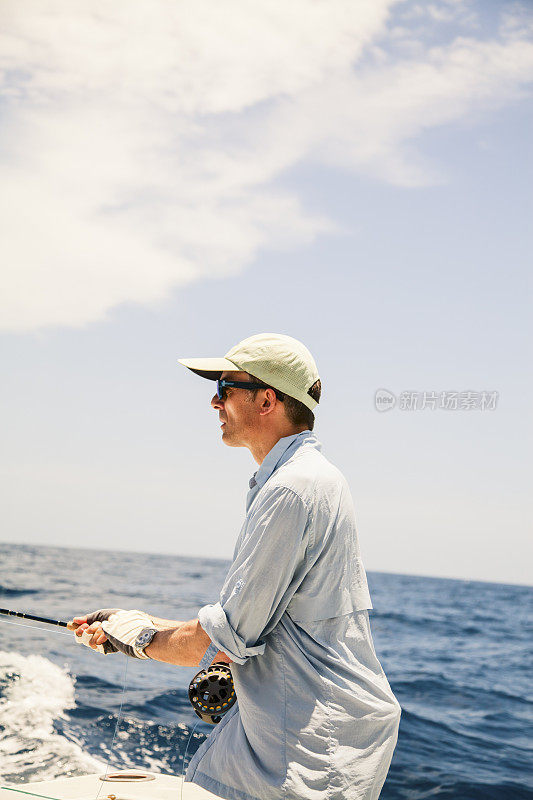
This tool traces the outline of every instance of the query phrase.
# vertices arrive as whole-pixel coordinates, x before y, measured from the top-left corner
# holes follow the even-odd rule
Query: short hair
[[[309,430],[313,430],[315,421],[315,417],[313,413],[304,403],[277,389],[265,383],[261,380],[249,373],[252,380],[263,388],[269,388],[274,391],[278,400],[284,403],[286,415],[290,422],[295,426],[305,425]],[[318,403],[321,396],[321,382],[319,378],[308,390],[310,397]],[[253,390],[251,394],[254,400],[259,390]]]

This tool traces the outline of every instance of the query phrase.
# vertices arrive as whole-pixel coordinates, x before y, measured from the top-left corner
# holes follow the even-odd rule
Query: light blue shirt
[[[228,800],[345,800],[378,798],[396,745],[401,710],[375,653],[367,610],[372,607],[358,543],[351,495],[345,477],[324,457],[315,434],[308,430],[278,440],[250,481],[244,524],[237,540],[233,560],[217,603],[200,608],[198,619],[212,641],[200,665],[207,666],[220,649],[232,659],[231,669],[238,701],[215,728],[191,760],[185,778]]]

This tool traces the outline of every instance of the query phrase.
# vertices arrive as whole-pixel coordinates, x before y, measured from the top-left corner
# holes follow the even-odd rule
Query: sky
[[[0,540],[12,542],[230,558],[243,518],[248,479],[257,467],[248,451],[223,446],[210,384],[177,364],[180,357],[223,355],[240,340],[256,332],[282,332],[302,340],[315,356],[324,389],[314,426],[325,455],[345,473],[353,493],[362,556],[367,570],[531,584],[531,292],[533,10],[530,3],[458,0],[297,0],[251,4],[240,0],[114,0],[75,4],[68,0],[5,0],[0,6],[0,350],[2,429],[0,436]],[[396,401],[391,409],[375,402],[377,392]]]

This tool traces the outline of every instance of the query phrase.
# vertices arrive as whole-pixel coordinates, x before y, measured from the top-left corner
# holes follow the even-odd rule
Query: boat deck
[[[97,800],[142,800],[180,800],[182,783],[182,778],[164,774],[144,773],[134,770],[123,770],[118,772],[110,772],[109,777],[114,775],[123,776],[122,779],[101,781],[99,774],[14,785],[0,787],[0,800],[31,800],[38,796],[50,800]],[[182,800],[212,800],[217,796],[190,782],[184,782]],[[140,775],[148,776],[151,780],[141,780]],[[123,777],[132,776],[129,781]]]

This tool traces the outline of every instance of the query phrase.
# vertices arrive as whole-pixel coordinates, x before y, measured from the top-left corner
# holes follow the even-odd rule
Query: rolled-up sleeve
[[[251,508],[244,537],[228,573],[218,603],[202,607],[198,614],[199,623],[217,648],[227,654],[235,663],[244,664],[248,658],[263,654],[266,645],[262,638],[276,625],[305,575],[305,568],[309,513],[302,499],[292,489],[278,486],[270,490],[263,489]]]

